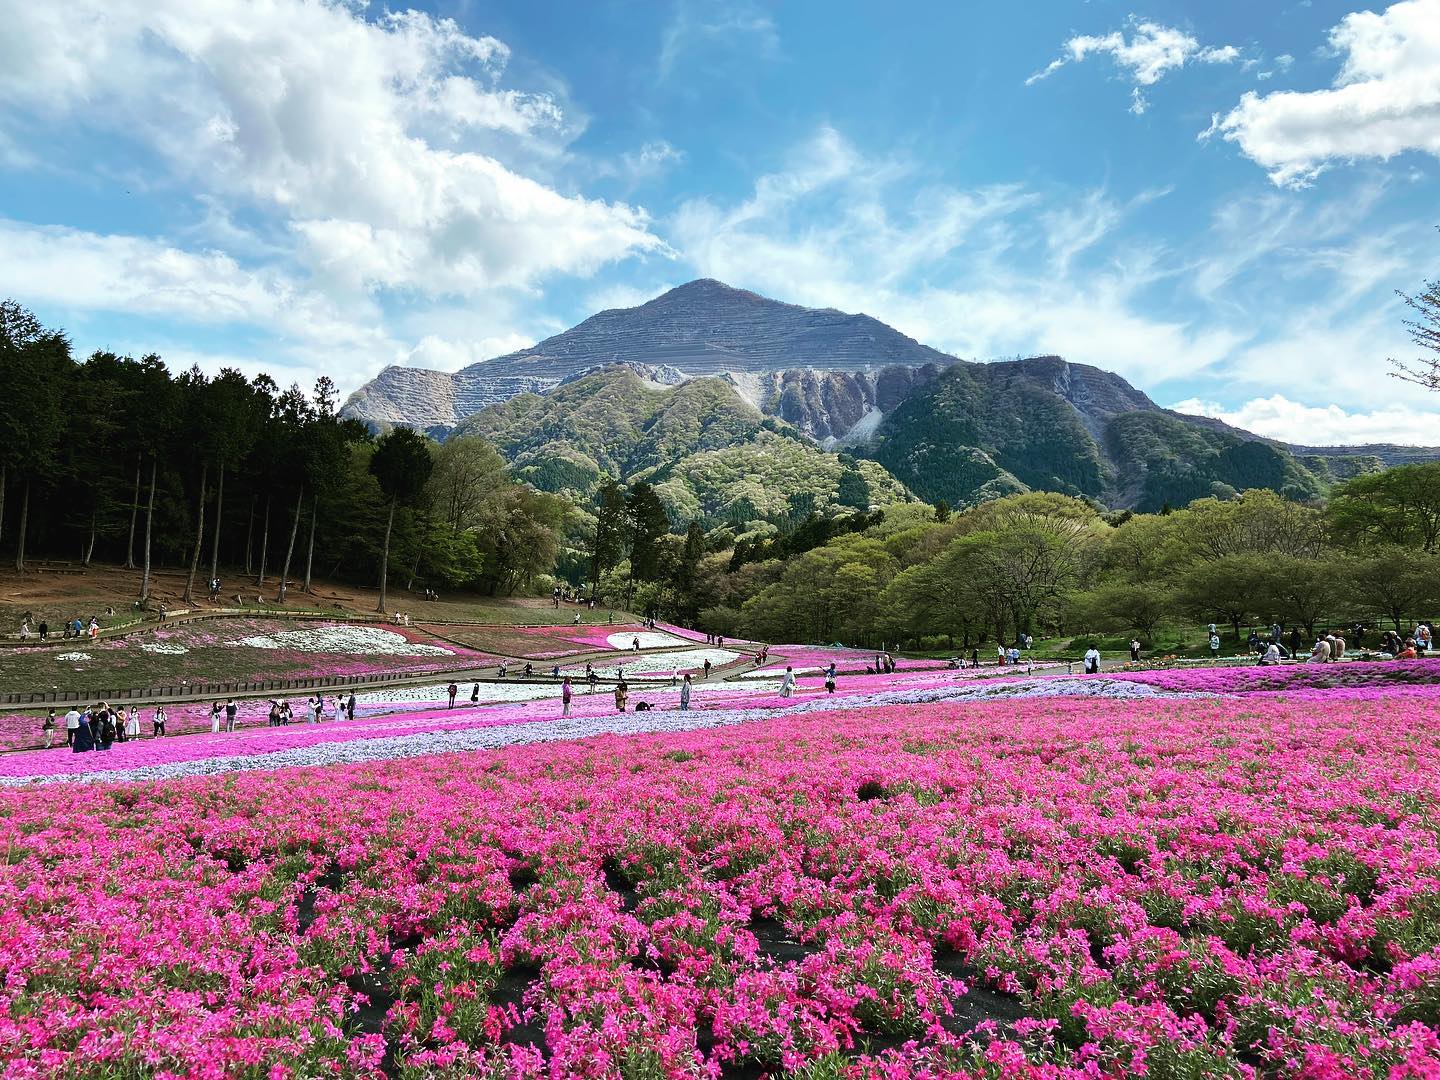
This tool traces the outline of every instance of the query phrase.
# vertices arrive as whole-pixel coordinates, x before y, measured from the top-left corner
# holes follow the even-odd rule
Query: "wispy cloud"
[[[761,8],[745,2],[727,3],[722,0],[677,0],[672,18],[663,30],[657,64],[657,75],[662,81],[670,77],[681,57],[692,50],[722,46],[728,50],[740,50],[764,57],[772,57],[778,53],[780,44],[779,32],[772,16]]]

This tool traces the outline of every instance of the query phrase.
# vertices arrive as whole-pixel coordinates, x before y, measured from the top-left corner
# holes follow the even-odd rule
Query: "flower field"
[[[606,735],[458,753],[158,781],[0,790],[0,1051],[9,1075],[656,1077],[1431,1077],[1440,1069],[1440,846],[1434,814],[1440,790],[1440,687],[1405,665],[1378,665],[1365,684],[1254,689],[1244,669],[1206,686],[1151,686],[1120,678],[1016,680],[1010,697],[887,702],[865,676],[847,698],[815,696],[785,713],[770,689],[727,687],[755,707],[744,720],[685,731]],[[500,712],[551,704],[394,716],[382,722],[465,725],[471,738],[516,722]],[[249,732],[229,739],[298,738],[335,725]],[[942,676],[901,676],[939,693]]]
[[[484,652],[440,640],[419,628],[236,617],[180,623],[112,640],[83,641],[72,649],[16,648],[0,653],[0,689],[19,691],[143,688],[187,682],[226,682],[406,671],[422,672],[463,667],[467,662],[488,663],[492,658]]]
[[[689,643],[686,639],[671,634],[649,631],[639,624],[601,625],[509,626],[444,628],[445,636],[488,652],[524,659],[552,659],[591,651],[629,649],[633,637],[640,636],[642,649],[677,647]]]

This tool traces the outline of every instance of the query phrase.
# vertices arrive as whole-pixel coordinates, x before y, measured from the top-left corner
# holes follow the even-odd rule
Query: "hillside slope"
[[[455,435],[478,435],[494,443],[514,465],[515,475],[545,490],[590,500],[607,477],[627,483],[643,480],[654,485],[676,523],[697,519],[738,523],[794,519],[810,512],[889,505],[910,496],[881,465],[827,452],[790,425],[760,412],[723,379],[700,377],[672,386],[654,379],[655,371],[631,365],[613,365],[562,384],[544,394],[524,394],[471,415],[455,429]]]

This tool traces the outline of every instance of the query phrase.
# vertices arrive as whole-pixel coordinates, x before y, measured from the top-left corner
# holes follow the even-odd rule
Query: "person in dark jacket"
[[[93,751],[96,747],[94,735],[91,726],[92,715],[88,709],[80,715],[78,725],[74,730],[71,745],[73,753],[79,753]]]

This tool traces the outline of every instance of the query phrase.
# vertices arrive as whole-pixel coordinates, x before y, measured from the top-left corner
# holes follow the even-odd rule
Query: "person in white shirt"
[[[792,667],[787,666],[780,688],[780,696],[783,698],[788,698],[792,696],[795,685],[795,678]]]
[[[1093,646],[1088,649],[1084,655],[1084,672],[1087,674],[1097,674],[1100,669],[1100,652]]]
[[[1278,644],[1272,640],[1266,649],[1261,661],[1262,664],[1271,665],[1279,664],[1281,660],[1280,652]]]
[[[73,745],[75,734],[79,727],[80,723],[80,712],[73,707],[67,713],[65,717],[66,738],[67,746]]]

